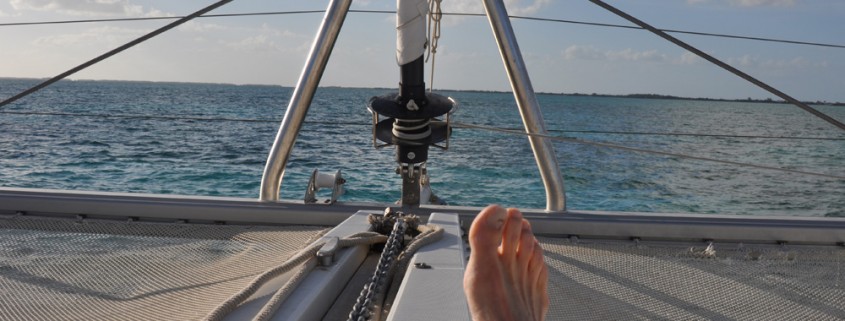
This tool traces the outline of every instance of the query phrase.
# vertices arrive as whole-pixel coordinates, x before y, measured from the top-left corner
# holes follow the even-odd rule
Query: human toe
[[[504,226],[503,237],[501,244],[502,252],[505,257],[510,260],[514,260],[517,253],[521,235],[522,233],[524,219],[521,212],[513,208],[509,208],[507,211],[507,219]]]
[[[474,220],[470,228],[469,235],[470,247],[475,251],[483,249],[496,249],[502,242],[503,229],[507,219],[507,211],[503,208],[497,205],[490,205],[481,211]]]

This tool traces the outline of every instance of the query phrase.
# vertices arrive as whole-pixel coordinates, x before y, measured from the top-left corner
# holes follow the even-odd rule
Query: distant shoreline
[[[593,93],[589,94],[581,93],[564,93],[542,92],[537,92],[537,94],[548,95],[554,95],[578,97],[596,97],[619,98],[650,99],[680,100],[699,101],[734,102],[769,103],[790,104],[783,100],[777,100],[769,98],[763,99],[754,99],[750,98],[742,99],[715,98],[697,97],[695,98],[670,95],[654,94],[644,94],[640,93],[634,94],[605,94]],[[810,101],[803,101],[807,104],[835,106],[845,106],[845,102]],[[511,92],[488,90],[464,90],[440,89],[446,91],[468,92],[485,93],[509,93]]]
[[[754,99],[750,98],[742,99],[715,98],[697,97],[686,97],[670,95],[637,93],[631,94],[569,93],[537,92],[537,94],[546,95],[553,95],[579,97],[597,97],[620,98],[647,99],[681,100],[696,101],[733,102],[764,103],[770,103],[789,104],[788,102],[769,98],[763,99]],[[111,82],[144,83],[181,84],[216,85],[243,86],[275,86],[285,88],[292,88],[291,86],[260,84],[207,83],[197,82],[161,81],[133,80],[80,79],[65,79],[60,82],[70,81],[75,82]],[[486,93],[510,93],[510,91],[459,89],[447,89],[439,88],[436,90],[459,92]],[[821,105],[845,107],[845,102],[811,101],[804,101],[804,103],[815,105]],[[395,88],[373,87],[320,86],[324,88],[374,89],[385,90],[395,90]],[[31,78],[9,77],[0,77],[0,81],[7,80],[42,81],[50,78]]]
[[[734,102],[765,103],[776,103],[789,104],[789,102],[782,100],[775,100],[770,98],[764,99],[754,99],[750,98],[744,99],[735,99],[713,98],[697,97],[697,98],[655,94],[624,94],[620,95],[598,94],[583,94],[579,93],[569,94],[557,94],[557,95],[574,96],[606,97],[628,98],[649,99],[683,100],[702,101]],[[814,101],[803,101],[807,104],[837,106],[845,106],[845,103],[841,102]],[[555,93],[541,93],[544,94],[548,94],[555,95]]]

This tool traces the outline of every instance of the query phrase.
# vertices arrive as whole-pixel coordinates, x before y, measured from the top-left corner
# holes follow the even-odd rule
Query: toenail
[[[491,227],[495,228],[496,230],[500,230],[503,226],[505,222],[505,220],[503,219],[498,219],[494,222],[491,222]]]

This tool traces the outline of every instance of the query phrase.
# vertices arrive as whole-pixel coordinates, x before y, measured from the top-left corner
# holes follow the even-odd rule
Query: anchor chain
[[[416,231],[419,223],[419,218],[414,215],[405,215],[400,212],[394,212],[387,208],[383,216],[372,215],[368,218],[375,231],[386,234],[386,229],[393,225],[380,257],[376,268],[368,283],[364,285],[363,289],[351,311],[348,320],[351,321],[364,321],[371,320],[374,315],[374,309],[377,302],[377,295],[383,292],[387,281],[391,279],[390,273],[394,266],[396,259],[402,252],[404,245],[404,239],[406,232]]]

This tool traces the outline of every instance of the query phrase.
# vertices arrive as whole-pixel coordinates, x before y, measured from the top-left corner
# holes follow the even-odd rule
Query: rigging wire
[[[608,143],[536,133],[527,133],[513,128],[503,128],[458,122],[452,122],[454,127],[485,130],[523,136],[532,136],[546,138],[556,141],[594,146],[640,153],[689,159],[712,162],[730,165],[821,177],[841,180],[845,180],[844,176],[789,169],[771,166],[746,163],[675,153],[631,147]],[[264,123],[279,123],[281,120],[266,119],[203,117],[167,116],[145,115],[113,114],[94,114],[47,112],[32,112],[0,111],[1,114],[62,116],[74,116],[108,118],[143,119],[189,121],[218,121]],[[589,131],[561,130],[550,130],[550,132],[571,133],[604,134],[637,135],[682,136],[732,138],[771,139],[825,140],[832,141],[845,141],[845,138],[807,137],[767,136],[733,135],[700,134],[690,133],[663,133],[639,132]],[[306,121],[311,124],[345,125],[371,126],[367,123],[347,122]]]
[[[715,33],[673,29],[658,29],[668,33],[685,34],[714,37],[780,43],[845,49],[845,45],[816,42],[799,41],[795,40],[760,37]],[[157,20],[169,20],[183,18],[185,16],[162,16],[156,17],[116,18],[46,21],[0,23],[0,27],[66,24],[106,22],[123,22]],[[605,27],[641,30],[647,29],[637,26],[603,23],[550,18],[510,15],[510,19],[527,20]],[[295,11],[254,12],[223,14],[211,14],[199,16],[198,18],[243,17],[250,16],[284,15],[303,14],[313,14],[324,13],[324,10],[301,10]],[[360,10],[352,9],[348,12],[361,13],[395,14],[395,11],[383,10]],[[483,17],[487,15],[479,13],[451,13],[443,12],[442,15],[449,16],[472,16]]]
[[[8,104],[107,58],[197,17],[213,17],[282,14],[317,13],[324,11],[297,11],[270,13],[224,14],[202,16],[207,13],[233,0],[221,0],[188,16],[180,17],[158,17],[136,18],[102,19],[25,23],[5,23],[0,26],[91,22],[152,20],[161,19],[180,19],[67,71],[0,103],[0,108]],[[638,25],[642,29],[646,29],[675,44],[698,55],[703,58],[778,96],[844,130],[845,125],[832,118],[793,98],[693,47],[667,34],[667,32],[676,32],[703,35],[778,42],[836,47],[845,47],[837,45],[819,44],[771,39],[658,29],[623,12],[599,0],[590,1]],[[487,126],[469,124],[456,122],[455,125],[459,127],[480,129],[522,135],[547,138],[553,140],[642,153],[706,161],[738,166],[845,180],[845,176],[795,170],[771,166],[737,162],[675,153],[651,150],[606,143],[554,136],[545,134],[530,133]],[[118,115],[81,114],[69,113],[28,112],[28,114],[53,115],[158,119],[217,121],[266,122],[278,122],[273,120],[222,118]],[[514,16],[510,18],[585,24],[614,27],[637,28],[629,26],[611,25],[529,17]],[[380,13],[393,13],[389,11],[361,10],[349,10],[353,12]],[[479,14],[451,14],[455,15],[481,15]],[[689,134],[693,136],[706,136],[702,135]],[[16,114],[8,111],[3,113]]]
[[[224,117],[167,116],[153,115],[125,114],[102,114],[92,113],[58,112],[16,111],[0,111],[0,114],[5,114],[27,116],[27,115],[50,116],[79,117],[110,118],[152,120],[190,121],[227,122],[264,123],[280,123],[281,119],[230,118]],[[624,131],[589,130],[561,130],[551,129],[547,132],[570,134],[599,134],[616,135],[639,136],[677,136],[723,138],[754,139],[804,140],[833,141],[845,141],[845,137],[823,137],[789,136],[743,135],[715,134],[690,133],[678,132],[646,132]],[[312,124],[341,125],[366,126],[371,126],[371,123],[351,122],[323,121],[305,121],[305,123]],[[505,130],[519,131],[519,128],[499,128]]]
[[[546,138],[556,141],[594,146],[627,151],[641,153],[680,158],[711,162],[736,166],[775,171],[796,174],[807,175],[826,178],[830,179],[845,180],[845,176],[790,169],[772,166],[738,162],[676,153],[652,150],[607,143],[577,139],[537,133],[531,133],[515,130],[504,129],[495,127],[457,122],[452,122],[456,127],[460,127],[486,130],[510,134]]]
[[[752,83],[774,95],[778,96],[788,102],[845,131],[845,124],[813,108],[807,104],[802,102],[755,78],[688,44],[614,7],[600,0],[589,0],[599,6],[667,40],[726,70],[743,79]]]
[[[688,34],[693,35],[735,39],[759,41],[790,44],[838,48],[845,49],[845,45],[815,42],[811,42],[783,39],[760,37],[747,36],[716,33],[692,31],[675,29],[658,29],[667,33]],[[570,20],[521,16],[511,16],[511,18],[526,20],[575,24],[594,26],[642,30],[648,30],[645,28],[637,26],[589,22]]]
[[[180,25],[186,22],[222,6],[233,0],[221,0],[180,19],[144,35],[119,47],[114,49],[75,67],[43,82],[12,97],[0,102],[0,108],[28,95],[52,84],[73,74],[112,56]]]
[[[628,135],[635,136],[678,136],[701,137],[724,138],[762,139],[779,139],[802,140],[842,141],[845,141],[845,138],[827,137],[812,137],[790,136],[776,136],[754,135],[739,135],[717,134],[684,133],[672,132],[634,132],[612,131],[586,130],[546,130],[550,132],[563,133],[592,134]],[[515,128],[509,128],[513,130],[518,130]]]
[[[23,112],[13,111],[0,111],[0,114],[27,115],[54,116],[86,117],[103,118],[139,119],[146,120],[170,120],[193,121],[219,121],[240,122],[259,123],[263,122],[272,123],[280,123],[282,120],[266,119],[229,118],[221,117],[202,117],[180,116],[139,115],[125,114],[105,114],[83,113],[48,112],[25,111]]]
[[[108,22],[124,22],[137,21],[160,20],[170,20],[184,18],[187,16],[158,16],[156,17],[143,17],[121,18],[86,19],[74,20],[39,21],[31,22],[0,23],[0,27],[13,26],[24,26],[40,25],[63,24],[87,23]],[[247,16],[281,15],[296,14],[325,13],[325,10],[303,10],[299,11],[260,12],[249,13],[215,14],[202,15],[196,18],[240,17]],[[349,10],[352,12],[356,10]]]

